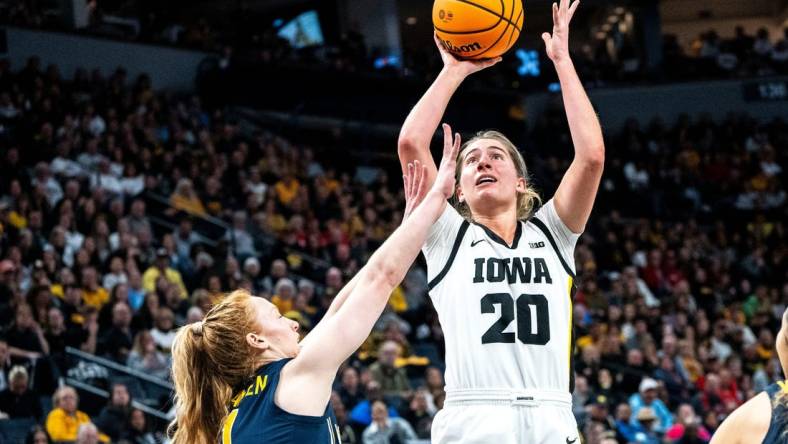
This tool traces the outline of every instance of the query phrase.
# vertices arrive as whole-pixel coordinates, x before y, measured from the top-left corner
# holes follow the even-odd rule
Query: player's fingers
[[[415,191],[417,192],[416,196],[422,197],[424,195],[426,187],[426,180],[424,180],[425,175],[426,177],[426,172],[427,168],[424,164],[421,169],[420,178],[417,190]]]
[[[482,63],[484,68],[487,68],[492,66],[498,63],[503,59],[500,56],[493,59],[486,60]]]
[[[554,26],[557,26],[559,22],[558,18],[559,16],[558,12],[559,12],[558,4],[554,2],[552,5],[552,14]]]
[[[434,33],[433,36],[437,47],[440,53],[445,54],[447,54],[445,47],[443,43],[438,37],[436,33]]]
[[[403,182],[403,188],[405,192],[406,202],[410,195],[410,182],[406,174],[402,176]]]
[[[443,154],[445,155],[451,146],[452,140],[452,130],[449,124],[443,123],[442,125],[444,138],[443,136],[444,145]]]
[[[568,21],[572,21],[571,20],[580,3],[580,0],[575,0],[570,7],[568,13]]]
[[[419,196],[422,185],[424,181],[424,170],[426,166],[424,165],[418,166],[418,164],[415,168],[415,173],[416,177],[415,178],[413,191],[415,196]]]
[[[450,153],[449,160],[453,162],[456,161],[457,156],[459,152],[461,145],[461,136],[459,132],[454,135],[456,136],[455,137],[454,142]]]
[[[408,177],[409,178],[411,187],[412,187],[412,183],[414,168],[413,170],[413,163],[408,163],[407,170],[407,174],[406,174]],[[408,190],[409,192],[412,191],[412,188],[409,188]]]
[[[544,40],[546,48],[549,48],[551,40],[551,37],[549,33],[546,32],[542,34],[542,39]]]

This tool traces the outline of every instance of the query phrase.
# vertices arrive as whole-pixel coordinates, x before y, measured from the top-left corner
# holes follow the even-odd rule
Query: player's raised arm
[[[405,121],[400,132],[398,143],[398,153],[403,172],[407,175],[407,166],[417,160],[426,166],[426,185],[430,187],[435,178],[437,169],[430,153],[430,143],[436,129],[442,118],[451,97],[466,77],[471,74],[498,63],[502,59],[499,57],[494,59],[478,61],[460,61],[448,53],[436,37],[435,41],[444,64],[443,68],[437,78],[411,111]]]
[[[560,4],[553,3],[552,8],[554,25],[552,34],[546,33],[542,34],[548,56],[553,62],[558,75],[562,91],[562,95],[575,151],[574,159],[558,187],[554,200],[556,212],[565,224],[576,233],[582,232],[590,215],[603,171],[605,149],[601,128],[596,114],[577,74],[569,54],[568,44],[569,36],[569,24],[580,2],[576,0],[570,4],[570,0],[560,0]]]
[[[425,177],[425,173],[426,169],[418,160],[407,166],[407,174],[403,175],[406,204],[404,212],[403,221],[409,217],[425,196],[427,189]],[[362,274],[360,270],[340,291],[335,297],[321,321],[325,321],[331,318],[343,305],[349,296],[354,290]],[[300,344],[303,347],[310,343],[312,338],[320,334],[318,327],[320,324],[302,340]],[[444,131],[448,130],[449,135],[451,130],[449,126],[445,124]]]
[[[439,216],[447,200],[454,192],[454,172],[461,139],[458,133],[453,141],[450,135],[445,142],[441,165],[433,184],[421,202],[375,253],[359,273],[355,286],[333,316],[317,325],[318,334],[313,334],[308,343],[304,345],[294,363],[296,373],[310,374],[318,378],[333,378],[338,366],[357,349],[366,338],[385,306],[392,291],[401,281],[422,247],[429,229]],[[416,184],[415,189],[425,189]],[[418,176],[426,178],[423,172]],[[411,178],[417,176],[412,172]]]

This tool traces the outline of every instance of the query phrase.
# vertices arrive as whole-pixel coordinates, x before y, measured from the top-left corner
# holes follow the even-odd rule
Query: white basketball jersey
[[[431,229],[423,251],[427,260],[430,293],[444,333],[446,349],[446,389],[474,389],[551,390],[572,391],[574,383],[573,365],[572,298],[574,291],[574,247],[579,235],[571,232],[558,217],[551,198],[529,221],[519,221],[511,247],[485,226],[465,221],[450,204]]]

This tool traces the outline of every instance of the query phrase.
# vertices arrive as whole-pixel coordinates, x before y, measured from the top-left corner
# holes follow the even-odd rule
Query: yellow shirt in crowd
[[[143,289],[147,292],[154,292],[155,290],[156,281],[161,274],[160,270],[154,266],[150,266],[144,273],[142,278],[143,282]],[[177,286],[179,289],[180,294],[182,298],[186,298],[188,294],[179,272],[171,268],[167,268],[165,271],[165,278],[171,283]]]
[[[89,291],[85,289],[82,290],[82,296],[83,304],[87,306],[94,307],[97,309],[101,309],[101,308],[109,299],[109,294],[106,289],[99,287],[93,291]]]
[[[71,442],[76,441],[78,432],[80,425],[91,422],[89,416],[85,413],[79,410],[72,416],[67,413],[61,408],[56,408],[51,411],[47,417],[45,425],[46,430],[53,442]],[[109,436],[99,433],[100,442],[109,442]]]

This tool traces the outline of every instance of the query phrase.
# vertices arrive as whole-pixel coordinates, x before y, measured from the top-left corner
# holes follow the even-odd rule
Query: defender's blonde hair
[[[259,351],[248,344],[245,337],[247,333],[259,330],[250,293],[245,290],[237,290],[227,296],[210,310],[202,321],[186,325],[177,332],[172,348],[172,377],[175,387],[176,419],[170,424],[168,432],[175,444],[213,444],[217,441],[228,412],[228,406],[235,390],[247,379],[252,376],[259,361]]]

